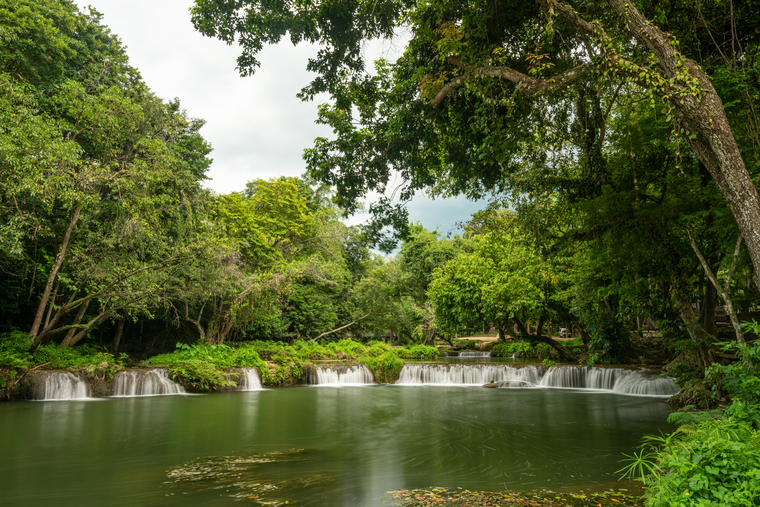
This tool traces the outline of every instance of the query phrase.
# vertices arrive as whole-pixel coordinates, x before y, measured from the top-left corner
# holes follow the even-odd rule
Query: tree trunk
[[[571,363],[579,363],[578,359],[569,348],[554,340],[544,335],[530,335],[531,339],[548,345],[556,350],[560,357],[560,362]]]
[[[717,291],[713,285],[709,281],[705,286],[705,297],[703,302],[704,308],[702,313],[703,315],[703,327],[709,335],[715,335],[715,309],[717,302]]]
[[[729,294],[731,281],[740,252],[742,236],[739,236],[732,259],[732,263],[724,287],[719,284],[716,273],[713,272],[699,249],[691,232],[687,227],[687,231],[692,247],[696,254],[708,278],[718,293],[725,300],[726,309],[731,321],[736,337],[738,343],[745,343],[745,341],[738,318]]]
[[[55,301],[57,297],[60,284],[60,279],[56,281],[55,288],[52,293],[51,305],[49,305],[45,319],[45,323],[43,329],[47,327],[49,324],[52,311],[55,305]]]
[[[108,310],[93,319],[82,329],[79,332],[69,339],[64,341],[61,345],[69,346],[73,346],[86,336],[86,335],[90,330],[109,318],[112,314],[114,310]]]
[[[529,333],[527,327],[518,319],[513,319],[518,328],[526,339],[540,342],[541,343],[545,343],[556,350],[558,352],[561,362],[578,363],[577,357],[573,354],[571,350],[558,342],[545,336],[539,335],[534,335]]]
[[[700,362],[704,368],[708,367],[715,361],[715,357],[710,349],[709,345],[713,337],[706,333],[692,307],[690,302],[681,298],[676,298],[675,302],[681,318],[685,325],[687,332],[691,338],[699,357]]]
[[[78,220],[81,210],[78,205],[75,210],[69,225],[64,235],[60,250],[57,256],[53,267],[50,273],[30,332],[30,337],[35,338],[37,337],[48,302],[54,281],[63,262],[72,232]]]
[[[110,349],[110,353],[114,355],[118,353],[121,340],[126,320],[126,316],[121,316],[119,319],[114,339],[111,345]]]
[[[755,284],[760,290],[760,200],[755,186],[748,172],[725,114],[722,102],[715,90],[710,79],[694,61],[684,57],[683,64],[679,63],[682,57],[672,39],[645,18],[629,0],[608,0],[609,5],[626,23],[631,34],[652,51],[667,77],[672,79],[678,75],[682,68],[687,69],[690,78],[698,80],[701,98],[688,93],[670,93],[669,100],[679,116],[686,131],[686,141],[714,179],[727,201],[749,252],[754,269]]]
[[[75,318],[73,325],[78,326],[81,322],[88,307],[90,302],[90,299],[80,306],[80,308]],[[76,328],[71,328],[67,333],[66,337],[64,338],[63,343],[69,342],[73,337],[76,332]]]
[[[201,319],[205,308],[206,302],[204,302],[199,312],[197,319],[193,320],[190,316],[189,311],[189,305],[186,301],[185,306],[185,319],[194,324],[199,332],[200,341],[206,341],[206,334],[201,323]]]

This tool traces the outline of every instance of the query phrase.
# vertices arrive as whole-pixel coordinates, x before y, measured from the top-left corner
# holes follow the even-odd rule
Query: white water
[[[317,385],[336,384],[374,384],[374,377],[370,370],[364,364],[348,366],[344,372],[339,372],[336,368],[329,366],[317,366]]]
[[[629,376],[634,371],[618,368],[606,368],[582,366],[554,366],[548,369],[546,374],[541,380],[541,386],[548,387],[581,388],[609,390],[613,390],[616,383],[624,377]]]
[[[166,369],[153,369],[149,370],[133,370],[120,372],[115,375],[113,379],[113,384],[114,396],[146,396],[176,394],[181,394],[185,393],[184,387],[169,379]]]
[[[626,394],[647,395],[669,396],[677,394],[678,390],[671,378],[647,378],[637,372],[632,372],[631,374],[619,380],[615,385],[613,389],[614,392]]]
[[[540,380],[543,373],[543,367],[536,365],[528,365],[518,368],[504,364],[487,364],[457,365],[405,364],[402,369],[397,384],[404,385],[442,384],[447,385],[482,385],[494,382],[513,381],[524,382],[531,385],[537,384]]]
[[[460,352],[459,357],[491,357],[491,351],[464,351]]]
[[[243,368],[242,373],[243,377],[242,382],[239,386],[238,390],[243,391],[254,391],[263,389],[257,368]]]
[[[52,372],[44,376],[45,386],[42,400],[66,400],[83,399],[89,397],[88,388],[86,382],[70,372]]]
[[[637,371],[618,368],[610,368],[571,366],[552,366],[541,381],[541,386],[548,387],[581,388],[613,391],[617,393],[656,396],[670,396],[677,393],[678,389],[672,379],[667,377],[650,378]]]
[[[400,385],[482,385],[494,382],[503,382],[502,387],[534,387],[557,388],[589,389],[626,394],[653,396],[670,396],[677,393],[678,389],[671,378],[664,377],[650,378],[637,371],[620,368],[605,368],[585,366],[573,366],[553,365],[545,374],[541,365],[528,365],[521,367],[503,364],[441,365],[431,364],[405,364],[396,383]]]

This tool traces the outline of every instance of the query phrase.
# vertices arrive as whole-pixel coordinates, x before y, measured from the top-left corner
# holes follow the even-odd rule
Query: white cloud
[[[241,78],[235,69],[239,49],[214,39],[206,38],[194,30],[190,18],[191,0],[76,0],[81,9],[89,4],[104,15],[103,22],[125,43],[131,62],[141,73],[146,83],[161,97],[168,100],[178,96],[190,116],[203,118],[208,122],[201,133],[214,147],[214,162],[209,172],[211,179],[206,185],[220,193],[241,190],[247,181],[256,178],[267,179],[281,175],[298,176],[304,172],[303,150],[313,145],[314,137],[331,135],[329,128],[315,124],[318,102],[301,102],[295,94],[314,77],[305,70],[308,58],[316,54],[317,47],[304,44],[295,47],[285,38],[279,45],[267,47],[258,56],[263,64],[254,77]],[[466,220],[479,206],[463,199],[429,199],[420,195],[409,204],[410,218],[445,233],[458,221]],[[373,43],[366,46],[364,53],[370,60],[380,56],[390,58],[399,53],[406,38],[403,34],[398,41]],[[356,216],[350,223],[362,222],[363,216]]]

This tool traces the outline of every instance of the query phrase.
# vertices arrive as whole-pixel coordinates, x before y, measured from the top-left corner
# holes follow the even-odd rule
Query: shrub
[[[397,356],[391,350],[377,357],[362,358],[360,362],[366,365],[373,373],[377,381],[383,383],[390,383],[395,381],[404,365],[404,361]]]
[[[510,357],[516,353],[523,357],[539,358],[540,359],[549,357],[551,352],[550,347],[546,344],[542,343],[538,343],[534,345],[526,341],[520,341],[516,342],[498,342],[492,349],[492,356],[497,357]]]
[[[4,389],[8,386],[18,377],[20,370],[24,370],[30,368],[33,364],[33,360],[32,355],[28,352],[32,343],[27,333],[16,330],[7,333],[0,334],[0,389]]]
[[[754,506],[760,504],[760,434],[752,429],[749,424],[728,418],[723,419],[703,421],[697,425],[685,425],[667,437],[649,437],[647,444],[638,455],[632,456],[632,463],[625,469],[628,475],[638,474],[643,475],[642,481],[648,486],[646,507],[725,506]]]
[[[225,373],[221,370],[217,369],[213,364],[197,360],[193,360],[180,364],[175,364],[169,367],[168,371],[172,377],[191,391],[202,392],[213,391],[225,386],[234,385],[234,382],[227,381]]]
[[[199,361],[209,363],[220,369],[235,367],[262,367],[264,364],[255,348],[250,346],[236,347],[223,344],[219,345],[213,345],[201,342],[190,345],[182,343],[177,344],[174,352],[158,355],[148,359],[145,363],[156,365],[163,365],[186,364]]]
[[[439,351],[436,347],[423,345],[413,345],[415,346],[394,349],[398,357],[408,359],[434,359],[439,355]]]
[[[33,358],[29,351],[33,341],[29,338],[28,334],[17,330],[6,333],[0,334],[0,367],[15,369],[28,369],[33,363]]]
[[[383,342],[374,342],[368,347],[366,351],[366,355],[370,357],[378,357],[390,351],[391,351],[391,347],[387,344]]]
[[[97,350],[96,347],[86,344],[76,348],[51,344],[39,346],[33,353],[33,361],[38,364],[43,364],[52,369],[75,369],[91,377],[109,380],[119,371],[123,368],[123,361],[117,359],[111,354]]]

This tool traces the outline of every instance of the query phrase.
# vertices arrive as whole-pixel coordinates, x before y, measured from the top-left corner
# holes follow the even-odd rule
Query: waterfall
[[[66,400],[83,399],[89,397],[89,391],[87,383],[77,376],[69,372],[50,372],[46,375],[42,373],[44,380],[44,390],[40,389],[38,394],[42,396],[37,399],[46,400]]]
[[[608,390],[612,390],[619,379],[626,376],[630,375],[632,371],[619,368],[605,368],[585,366],[551,366],[541,381],[541,385],[547,387],[582,388]]]
[[[242,368],[242,381],[239,386],[237,390],[244,391],[255,391],[263,389],[259,375],[258,370],[252,367],[250,368]]]
[[[399,378],[396,384],[407,385],[434,384],[465,385],[483,385],[489,383],[515,381],[531,385],[539,384],[543,371],[542,367],[537,365],[527,365],[523,367],[516,367],[504,364],[473,364],[461,365],[405,364],[402,369]]]
[[[459,357],[491,357],[491,352],[489,351],[471,351],[467,350],[469,351],[464,351],[460,352]]]
[[[580,388],[612,391],[617,393],[628,394],[658,396],[670,396],[677,393],[678,389],[672,379],[667,377],[657,378],[650,378],[637,371],[618,368],[605,368],[585,366],[552,366],[541,381],[541,386],[548,387]]]
[[[363,364],[355,365],[334,365],[316,366],[316,385],[333,384],[374,384],[374,377],[370,370]]]
[[[631,374],[619,380],[615,385],[613,389],[614,392],[625,394],[647,395],[664,396],[671,396],[677,393],[679,390],[671,378],[648,378],[638,372],[632,372]]]
[[[143,396],[176,394],[182,394],[186,392],[183,387],[169,379],[166,369],[151,369],[149,370],[132,370],[119,372],[114,377],[112,383],[114,396]]]
[[[654,396],[671,396],[679,391],[672,379],[667,377],[651,378],[641,372],[622,368],[607,368],[587,366],[554,365],[545,374],[541,365],[527,365],[520,367],[504,364],[459,364],[455,365],[435,364],[405,364],[396,383],[400,385],[481,385],[506,388],[530,387],[586,389],[626,394]]]

